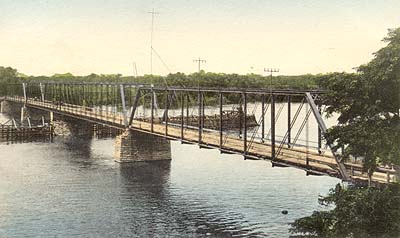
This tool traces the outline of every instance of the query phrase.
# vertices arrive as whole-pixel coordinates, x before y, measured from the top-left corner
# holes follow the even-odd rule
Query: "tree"
[[[10,67],[6,67],[0,66],[0,82],[3,83],[15,83],[18,79],[17,74],[17,70]]]
[[[355,238],[384,237],[399,237],[400,233],[400,184],[393,184],[383,189],[383,190],[371,187],[365,188],[360,188],[352,187],[344,188],[338,184],[335,189],[331,189],[329,195],[319,199],[319,203],[324,206],[335,206],[335,208],[329,211],[315,211],[311,216],[298,219],[291,226],[290,232],[301,235],[299,237],[351,237]]]
[[[16,85],[8,85],[10,84],[14,84],[18,82],[19,80],[18,74],[17,70],[10,67],[4,67],[0,66],[0,96],[7,95],[8,91],[13,90],[12,88],[16,87],[14,86]]]
[[[336,73],[322,76],[319,81],[320,85],[331,91],[322,99],[322,103],[327,105],[327,114],[339,113],[338,125],[327,131],[326,139],[337,146],[333,149],[344,148],[344,157],[351,155],[364,158],[364,168],[371,176],[377,165],[382,164],[400,165],[400,121],[399,117],[400,99],[400,28],[389,30],[389,34],[384,40],[388,45],[375,53],[373,58],[368,64],[362,65],[358,68],[357,73],[352,74],[342,73]]]

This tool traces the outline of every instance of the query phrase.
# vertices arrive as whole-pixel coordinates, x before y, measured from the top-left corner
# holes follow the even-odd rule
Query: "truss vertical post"
[[[291,95],[288,95],[288,109],[287,113],[288,117],[287,124],[287,144],[288,148],[290,148],[291,138]]]
[[[186,127],[190,126],[189,125],[189,92],[186,96]]]
[[[198,143],[200,146],[202,139],[202,118],[201,120],[202,114],[202,94],[199,89],[198,94],[198,108],[199,106],[198,111]]]
[[[123,117],[124,126],[127,127],[128,125],[126,109],[126,103],[125,98],[124,85],[122,84],[120,84],[120,93],[122,105],[122,109]]]
[[[110,88],[108,84],[104,85],[107,87],[105,87],[106,93],[106,108],[105,112],[106,114],[106,118],[108,121],[109,113],[109,106],[110,102],[109,97],[109,88]]]
[[[153,84],[151,87],[151,120],[150,118],[151,122],[150,122],[151,124],[151,132],[154,132],[154,99],[155,95],[153,87]]]
[[[80,99],[79,105],[83,105],[82,106],[84,110],[85,93],[84,86],[82,83],[81,88],[82,89],[80,89],[82,93],[82,97],[80,97],[81,101]]]
[[[247,151],[247,95],[245,92],[242,94],[243,100],[243,127],[244,125],[243,132],[244,130],[243,135],[243,147],[244,155],[246,155]]]
[[[100,114],[102,117],[103,113],[103,90],[104,88],[102,82],[100,85]]]
[[[318,153],[321,154],[322,142],[322,135],[320,126],[318,126]],[[318,111],[320,115],[322,115],[321,112],[321,107],[318,107]]]
[[[276,99],[274,94],[272,94],[271,97],[271,159],[274,160],[276,156],[275,153],[275,99]]]
[[[181,134],[181,142],[184,138],[184,106],[185,106],[184,102],[185,96],[183,92],[181,92],[181,119],[180,117],[181,121],[181,126],[180,130]]]
[[[66,101],[66,90],[64,82],[61,86],[62,95],[61,93],[62,97],[62,102],[65,103]]]
[[[59,110],[61,110],[61,103],[62,105],[61,101],[62,103],[61,92],[61,88],[60,84],[56,84],[56,85],[58,88],[58,95],[59,101],[58,99],[59,103],[58,102],[59,106]]]
[[[220,149],[222,149],[223,143],[223,95],[221,91],[219,94],[219,117],[220,115],[219,122],[219,145]]]
[[[261,140],[262,144],[264,142],[265,134],[265,103],[266,101],[265,94],[262,94],[262,107],[261,111],[262,109],[261,122]]]
[[[203,132],[204,127],[205,113],[205,100],[204,93],[202,93],[202,111],[201,116],[202,114],[201,121],[202,125],[201,123],[202,134]]]
[[[168,112],[169,104],[168,106],[169,102],[169,92],[170,91],[166,90],[165,103],[165,111],[164,115],[165,127],[165,135],[168,136]]]
[[[44,104],[45,99],[44,92],[44,87],[42,83],[39,84],[41,95],[41,100]]]
[[[26,83],[22,83],[23,88],[24,102],[26,105],[27,103],[27,91],[26,86],[27,88]]]

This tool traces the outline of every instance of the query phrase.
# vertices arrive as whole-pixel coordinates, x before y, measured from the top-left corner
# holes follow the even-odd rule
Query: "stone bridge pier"
[[[121,135],[117,136],[115,143],[115,153],[114,155],[115,161],[122,163],[127,162],[152,161],[171,160],[171,152],[170,141],[164,138],[149,134],[131,130],[127,129]]]
[[[94,132],[93,131],[93,123],[83,120],[70,117],[66,116],[57,115],[55,112],[53,116],[52,114],[52,123],[54,127],[54,131],[56,135],[68,136],[72,136],[77,137],[89,139],[93,137]]]

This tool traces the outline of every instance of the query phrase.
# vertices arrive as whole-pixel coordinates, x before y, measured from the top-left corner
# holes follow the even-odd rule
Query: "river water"
[[[130,164],[119,164],[113,161],[114,139],[85,139],[69,137],[56,137],[53,143],[0,144],[0,237],[233,237],[289,237],[288,224],[297,218],[311,214],[313,210],[322,209],[317,202],[318,196],[326,194],[339,180],[329,177],[306,176],[304,171],[292,168],[272,168],[271,163],[264,161],[243,160],[242,156],[221,154],[216,150],[199,149],[197,145],[184,145],[175,141],[171,142],[171,161]],[[282,215],[282,210],[288,210],[288,215]],[[6,119],[0,114],[0,121]]]

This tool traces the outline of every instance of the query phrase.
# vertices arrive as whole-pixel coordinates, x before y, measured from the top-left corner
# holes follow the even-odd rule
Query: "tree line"
[[[169,74],[165,76],[153,75],[147,75],[134,77],[132,76],[124,76],[120,74],[91,74],[84,76],[77,76],[70,73],[60,74],[55,74],[51,76],[28,76],[18,73],[17,70],[10,67],[0,67],[0,84],[18,82],[31,82],[46,81],[59,82],[63,81],[74,82],[109,82],[128,83],[153,84],[158,86],[198,87],[227,88],[271,88],[269,87],[284,89],[292,88],[293,89],[312,89],[319,88],[317,81],[319,75],[305,74],[307,75],[287,76],[282,75],[273,77],[254,74],[250,74],[244,75],[206,72],[202,71],[197,73],[185,74],[181,72]]]

